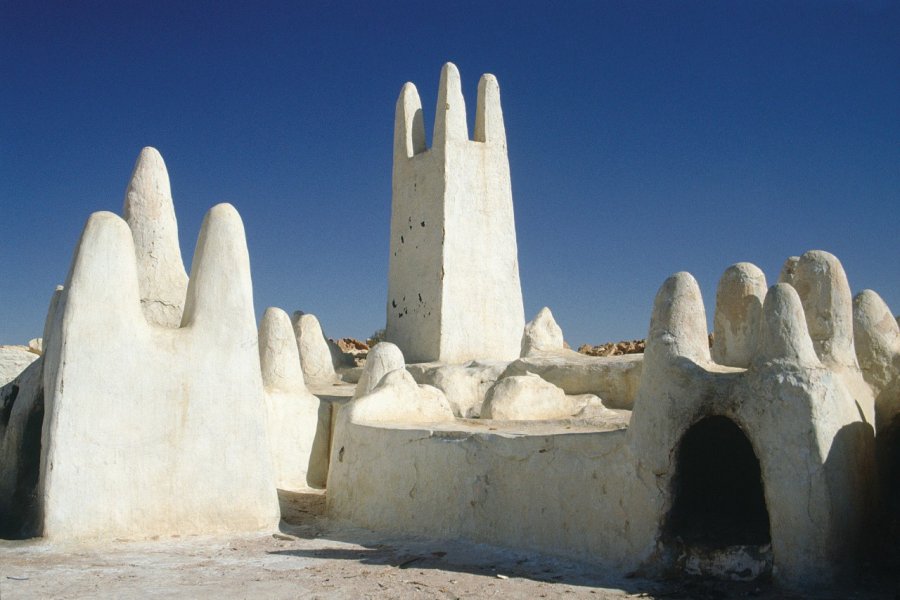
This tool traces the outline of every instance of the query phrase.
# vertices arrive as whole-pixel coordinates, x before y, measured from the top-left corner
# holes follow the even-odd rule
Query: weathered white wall
[[[329,476],[328,515],[378,530],[450,538],[461,538],[578,557],[625,570],[636,568],[642,558],[652,552],[654,529],[644,506],[656,489],[635,477],[624,430],[575,434],[560,427],[553,434],[523,435],[466,426],[414,425],[392,427],[348,421],[338,426]]]
[[[265,312],[259,328],[259,353],[265,397],[267,432],[275,478],[275,484],[279,489],[295,490],[321,486],[319,481],[308,481],[308,472],[327,472],[329,428],[319,423],[320,400],[309,392],[304,381],[299,354],[292,324],[286,312],[270,306]]]
[[[279,510],[264,423],[265,409],[252,298],[249,261],[241,219],[231,205],[218,205],[208,212],[197,243],[181,328],[171,329],[149,324],[141,310],[141,296],[132,233],[125,221],[110,213],[94,213],[84,229],[50,332],[44,359],[45,410],[38,500],[44,535],[51,538],[104,538],[268,529],[277,526]]]
[[[505,133],[497,83],[493,75],[484,75],[479,84],[474,141],[469,139],[459,73],[450,62],[442,69],[432,147],[426,150],[421,103],[414,85],[406,83],[397,102],[395,128],[391,236],[386,338],[400,347],[409,362],[439,361],[457,363],[475,359],[511,360],[518,357],[524,320]]]
[[[852,364],[827,365],[816,352],[816,347],[842,349],[851,344],[846,327],[822,327],[818,339],[810,335],[800,295],[787,283],[770,288],[758,316],[757,346],[746,369],[719,365],[712,361],[707,336],[705,310],[696,281],[685,272],[667,279],[656,297],[639,389],[628,431],[574,430],[563,421],[556,429],[522,431],[502,422],[427,421],[419,417],[390,423],[379,415],[379,406],[390,412],[403,401],[385,390],[359,398],[345,407],[335,429],[334,456],[330,466],[328,504],[330,514],[373,529],[472,539],[575,556],[622,569],[641,568],[645,573],[664,572],[677,560],[663,536],[663,526],[673,500],[676,459],[682,437],[692,425],[711,414],[728,417],[745,433],[759,461],[769,518],[776,579],[790,586],[826,585],[851,566],[868,529],[872,506],[874,451],[873,424],[859,407],[872,402],[871,392],[849,386]],[[839,263],[813,256],[805,260],[826,260],[828,269],[799,268],[794,281],[806,281],[809,304],[818,316],[843,311],[847,301],[842,286],[831,285]]]

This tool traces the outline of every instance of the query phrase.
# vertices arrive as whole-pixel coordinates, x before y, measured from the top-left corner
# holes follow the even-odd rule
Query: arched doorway
[[[692,556],[696,572],[732,578],[753,578],[771,569],[770,527],[759,463],[748,438],[732,420],[722,416],[711,416],[702,419],[689,428],[682,439],[676,453],[676,468],[671,488],[672,503],[663,528],[663,536],[671,545],[679,546],[679,554]],[[705,573],[704,564],[727,564],[729,554],[739,551],[743,555],[750,554],[758,558],[758,567],[734,573],[722,572]]]
[[[900,567],[900,413],[897,413],[887,426],[881,429],[876,437],[876,448],[879,477],[879,484],[882,494],[882,512],[884,516],[884,521],[881,526],[881,532],[885,546],[881,551],[886,561],[892,569]]]

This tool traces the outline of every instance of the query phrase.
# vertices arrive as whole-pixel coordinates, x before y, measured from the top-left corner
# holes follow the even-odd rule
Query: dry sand
[[[783,594],[766,585],[691,581],[654,582],[603,571],[591,565],[530,552],[514,551],[462,541],[440,541],[409,537],[391,537],[331,522],[324,515],[324,496],[320,493],[282,494],[283,533],[220,537],[192,536],[143,541],[117,540],[103,544],[52,544],[41,540],[0,541],[0,600],[23,598],[523,598],[693,598],[715,600],[730,598],[892,598],[894,592],[862,591],[830,591],[823,595]]]

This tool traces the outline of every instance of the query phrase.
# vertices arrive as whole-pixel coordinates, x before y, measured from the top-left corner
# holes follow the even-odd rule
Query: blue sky
[[[154,145],[167,160],[187,266],[204,212],[217,202],[232,202],[244,218],[251,258],[257,314],[269,306],[316,313],[329,336],[365,337],[385,323],[394,104],[404,81],[417,84],[430,132],[441,65],[452,60],[460,69],[473,125],[477,80],[486,71],[499,77],[506,124],[517,222],[520,268],[527,318],[548,304],[572,345],[644,337],[655,291],[669,274],[685,269],[698,277],[711,319],[717,279],[735,261],[754,261],[774,283],[784,258],[815,248],[829,250],[842,259],[854,291],[873,288],[900,313],[900,2],[393,2],[28,2],[0,1],[0,343],[22,343],[40,334],[51,292],[64,281],[82,225],[93,210],[121,211],[125,188],[140,147]]]

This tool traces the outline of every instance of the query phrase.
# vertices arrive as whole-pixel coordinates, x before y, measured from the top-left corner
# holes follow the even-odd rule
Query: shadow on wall
[[[877,501],[872,493],[874,473],[870,457],[874,455],[875,438],[872,425],[862,422],[856,422],[843,426],[834,437],[824,465],[825,474],[831,490],[830,499],[833,505],[833,521],[831,525],[835,543],[829,545],[833,548],[843,548],[842,554],[836,557],[835,563],[842,566],[841,576],[852,576],[863,562],[871,558],[874,548],[872,535],[857,535],[860,531],[871,532],[874,525],[874,517],[877,513]],[[861,546],[853,547],[846,540],[858,540]],[[846,515],[860,515],[860,520],[847,519]]]
[[[37,493],[41,456],[41,441],[44,412],[44,401],[43,392],[41,388],[28,410],[22,434],[18,468],[15,478],[15,487],[11,497],[11,504],[0,512],[0,539],[26,539],[40,535],[40,521],[38,511]],[[6,403],[7,410],[0,417],[8,420],[19,389],[17,385],[10,385],[9,392],[14,396]]]
[[[878,468],[878,480],[881,504],[880,511],[880,534],[878,554],[884,559],[889,567],[900,569],[900,413],[898,413],[887,426],[883,427],[876,438],[876,457]]]

